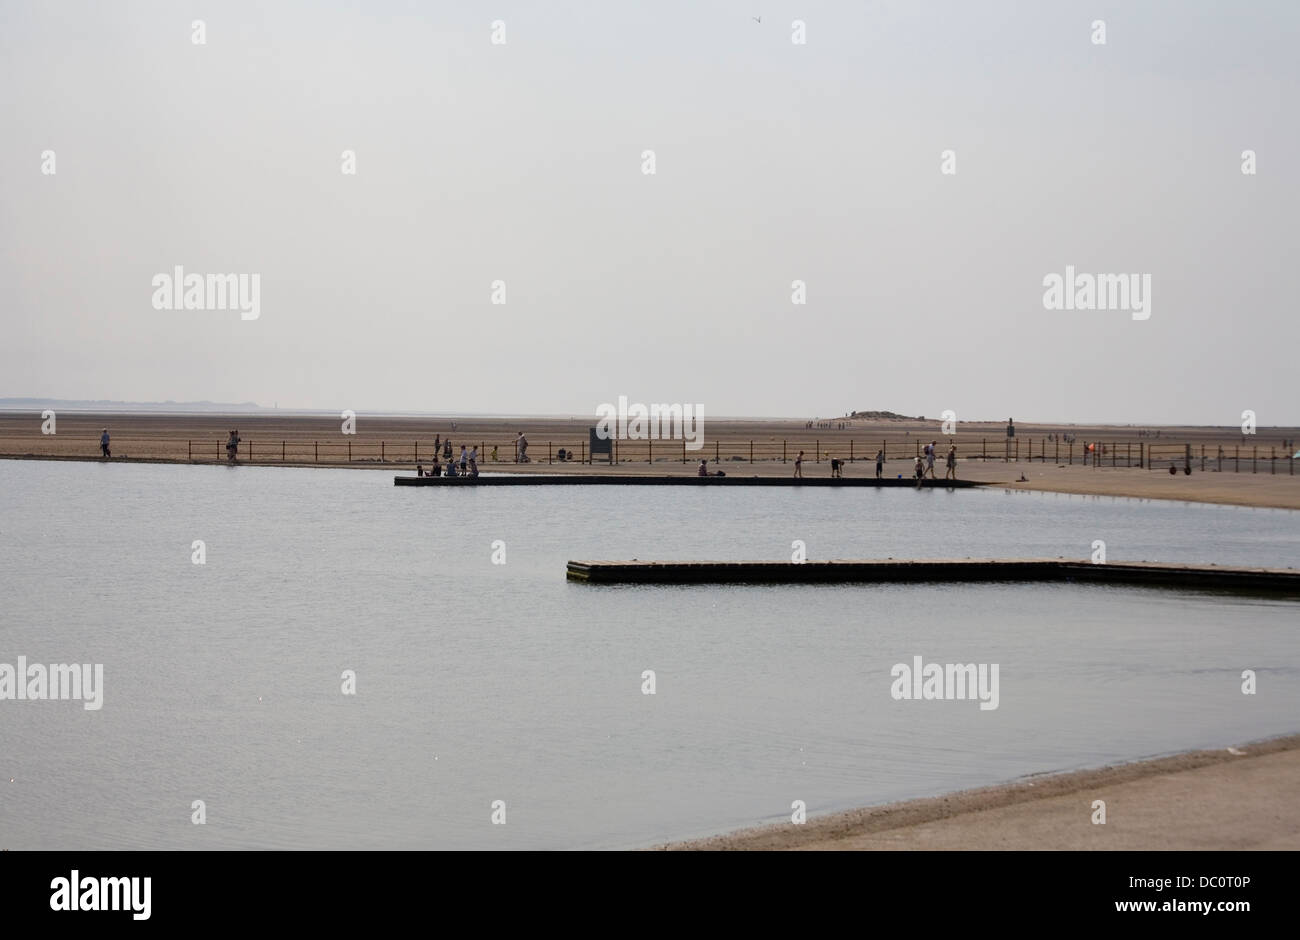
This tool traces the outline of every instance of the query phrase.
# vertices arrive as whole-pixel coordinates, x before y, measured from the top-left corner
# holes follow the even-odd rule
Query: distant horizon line
[[[276,414],[307,417],[340,414],[341,410],[326,408],[283,408],[250,402],[178,401],[169,400],[144,402],[107,399],[62,399],[30,397],[0,397],[0,413],[21,413],[33,407],[51,406],[73,413],[118,413],[122,410],[148,414],[209,415],[233,415]],[[512,412],[426,411],[395,409],[350,409],[357,414],[381,417],[568,419],[588,417],[595,421],[597,415],[579,415],[569,412],[536,413]],[[1064,427],[1110,426],[1189,427],[1221,428],[1236,426],[1236,422],[1225,424],[1102,419],[1066,421],[1032,418],[1023,418],[1017,423],[1029,425],[1058,425]],[[853,418],[844,415],[807,417],[795,415],[747,415],[732,414],[712,416],[711,421],[816,421],[835,422],[849,420],[942,423],[941,416],[901,416],[897,419]],[[958,424],[1004,424],[1006,419],[977,419],[958,419]],[[1291,428],[1299,425],[1259,423],[1256,427]]]

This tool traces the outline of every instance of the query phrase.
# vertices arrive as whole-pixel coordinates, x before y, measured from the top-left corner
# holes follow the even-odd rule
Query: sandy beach
[[[1095,769],[1027,778],[1003,785],[811,818],[803,825],[777,824],[658,848],[675,850],[1292,850],[1300,848],[1300,738],[1299,734],[1212,751],[1198,751]],[[1094,800],[1105,801],[1106,824],[1092,822]]]
[[[1240,428],[1016,425],[1016,438],[1007,439],[1005,423],[965,423],[951,439],[940,434],[937,421],[841,419],[813,423],[791,420],[707,419],[702,449],[686,450],[682,441],[618,441],[618,461],[579,462],[586,454],[591,417],[462,418],[357,415],[354,434],[343,434],[341,420],[334,415],[79,413],[58,414],[55,434],[43,434],[40,413],[0,411],[0,457],[46,459],[98,460],[100,428],[110,428],[114,459],[211,464],[225,463],[224,441],[231,428],[240,430],[240,463],[408,470],[432,457],[435,439],[480,447],[480,468],[485,472],[645,473],[694,475],[700,459],[732,475],[791,476],[796,455],[804,450],[804,476],[830,476],[830,458],[848,459],[847,477],[874,476],[874,453],[886,452],[885,475],[910,477],[913,461],[925,441],[957,444],[959,477],[1013,488],[1102,496],[1184,500],[1300,510],[1300,478],[1282,443],[1300,437],[1300,428],[1261,429],[1257,435],[1241,435]],[[521,430],[528,437],[530,463],[514,463],[514,441]],[[1181,468],[1190,453],[1192,474],[1167,472],[1171,461]],[[1091,441],[1102,445],[1085,466],[1085,445]],[[578,453],[578,460],[560,461],[560,451]]]

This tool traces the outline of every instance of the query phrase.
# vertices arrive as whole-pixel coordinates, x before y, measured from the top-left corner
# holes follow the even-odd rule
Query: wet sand
[[[785,823],[658,847],[673,850],[1300,850],[1300,739],[1299,735],[1236,746],[1239,755],[1227,750],[1199,751],[1096,769],[1027,778],[1003,785],[812,818],[803,824]],[[1093,824],[1095,800],[1105,801],[1106,824]]]

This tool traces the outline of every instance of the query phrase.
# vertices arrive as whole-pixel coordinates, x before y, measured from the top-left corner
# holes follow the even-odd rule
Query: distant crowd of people
[[[915,459],[914,472],[918,488],[925,477],[935,478],[935,463],[938,456],[938,441],[933,441],[924,446],[921,454]],[[949,447],[946,457],[946,470],[945,479],[955,480],[957,460],[955,443]],[[846,460],[831,456],[828,451],[824,456],[828,459],[832,478],[842,478]],[[885,455],[883,448],[878,450],[875,456],[875,477],[880,480],[883,476]],[[800,450],[794,460],[794,478],[802,480],[805,451]]]
[[[462,444],[457,457],[453,458],[454,446],[449,437],[444,443],[439,433],[435,438],[433,463],[426,468],[423,463],[417,464],[417,476],[426,477],[477,477],[479,473],[479,445],[468,447]],[[515,443],[515,462],[526,463],[531,461],[527,454],[528,441],[522,430],[517,436]],[[500,458],[498,445],[493,445],[487,458],[493,463],[498,463]],[[567,456],[565,452],[561,451],[561,460]]]
[[[471,450],[461,444],[458,458],[453,460],[453,445],[449,438],[444,444],[439,435],[435,445],[433,462],[427,470],[422,464],[417,464],[417,477],[478,477],[479,452],[477,444]],[[494,446],[492,453],[492,460],[497,459],[497,450]]]

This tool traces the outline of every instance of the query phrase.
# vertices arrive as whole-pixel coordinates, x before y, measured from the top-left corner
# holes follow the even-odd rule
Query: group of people
[[[917,488],[921,487],[922,482],[926,476],[935,479],[935,462],[937,455],[937,441],[932,441],[924,447],[921,455],[916,458],[914,470],[917,481]],[[956,479],[956,448],[954,443],[949,448],[946,458],[946,465],[947,469],[945,479]]]
[[[916,458],[914,470],[918,488],[925,477],[935,478],[935,463],[938,453],[937,441],[932,441],[923,448],[922,454]],[[956,449],[955,444],[949,447],[946,457],[946,472],[945,479],[956,479]],[[827,455],[829,459],[832,478],[842,478],[845,460]],[[875,456],[875,477],[880,480],[883,475],[885,456],[883,448],[878,450]],[[794,461],[794,478],[803,479],[802,465],[805,452],[800,450]]]
[[[445,464],[441,461],[438,447],[441,443],[440,435],[436,446],[433,461],[427,472],[423,464],[417,464],[417,476],[422,477],[477,477],[479,473],[478,464],[479,454],[477,444],[470,451],[462,444],[457,461],[452,459],[452,443],[448,440],[442,447],[442,455],[445,459]],[[494,447],[493,454],[494,460],[496,451]]]

